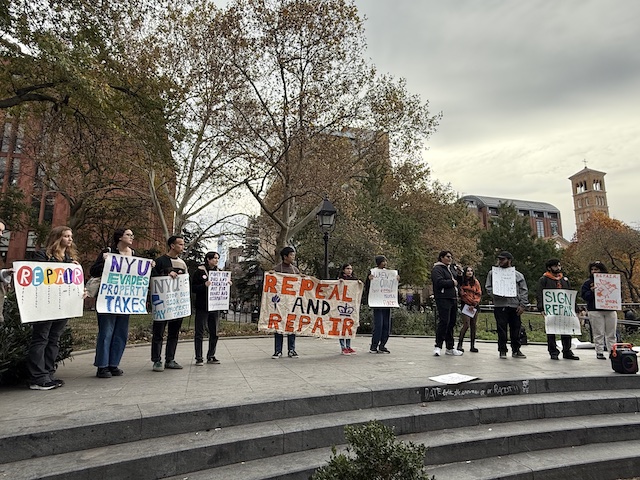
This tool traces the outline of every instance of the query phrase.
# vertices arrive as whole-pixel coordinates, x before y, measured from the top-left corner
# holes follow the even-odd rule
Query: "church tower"
[[[577,229],[586,222],[592,213],[597,211],[609,216],[609,210],[607,200],[604,178],[606,173],[590,169],[586,165],[583,169],[569,178],[572,184],[573,200],[576,225]]]

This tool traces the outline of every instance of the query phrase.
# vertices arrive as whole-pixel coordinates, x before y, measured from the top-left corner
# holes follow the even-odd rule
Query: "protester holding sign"
[[[96,342],[96,350],[94,364],[97,368],[96,377],[101,378],[110,378],[114,376],[121,376],[124,372],[118,367],[128,339],[129,313],[103,313],[97,312],[98,328],[98,334]],[[102,276],[105,265],[105,260],[109,252],[125,256],[134,256],[135,252],[131,247],[134,239],[134,235],[131,229],[118,228],[114,232],[111,246],[101,251],[96,260],[90,269],[90,276],[98,278]]]
[[[274,266],[274,272],[293,274],[299,275],[301,273],[293,263],[295,260],[296,253],[294,247],[287,246],[282,249],[280,253],[282,262]],[[274,334],[275,350],[272,356],[273,359],[278,359],[282,357],[283,342],[284,338],[282,333],[276,332]],[[298,358],[298,355],[295,349],[295,334],[288,334],[287,338],[288,354],[288,358]]]
[[[371,270],[366,282],[365,289],[368,293],[369,306],[372,307],[373,324],[372,341],[370,348],[369,353],[390,353],[386,346],[391,330],[391,311],[390,306],[398,306],[397,301],[397,290],[399,278],[396,271],[386,271],[388,260],[383,254],[375,257],[376,268]],[[378,300],[381,295],[384,297],[382,303],[389,306],[382,306]]]
[[[521,345],[520,340],[521,316],[525,309],[528,302],[528,289],[524,276],[511,266],[512,254],[507,251],[503,251],[498,254],[498,266],[492,268],[487,277],[485,287],[488,294],[492,296],[494,305],[494,315],[497,327],[499,355],[500,359],[507,359],[507,325],[509,328],[513,358],[522,359],[527,357],[520,350]]]
[[[611,351],[612,346],[616,341],[617,316],[615,310],[605,310],[597,308],[596,302],[595,285],[594,275],[602,273],[609,273],[606,267],[601,261],[596,261],[589,264],[589,270],[590,276],[583,284],[581,290],[581,296],[587,304],[588,315],[593,334],[593,341],[595,345],[597,359],[605,360],[604,350],[605,340],[608,351]]]
[[[175,360],[175,354],[177,347],[179,334],[183,319],[184,318],[180,317],[153,321],[153,329],[151,351],[151,359],[153,363],[153,371],[162,372],[165,368],[172,369],[180,369],[184,368]],[[152,276],[168,276],[175,280],[180,275],[187,273],[187,267],[185,261],[178,257],[183,253],[185,245],[184,238],[178,235],[173,235],[167,241],[169,252],[155,259],[155,266],[152,271]],[[163,366],[161,355],[165,329],[167,329],[167,341],[165,353],[165,362]]]
[[[480,283],[475,276],[473,268],[469,266],[464,268],[459,284],[460,297],[462,305],[462,317],[464,323],[460,331],[457,350],[464,352],[463,341],[467,330],[470,326],[470,351],[474,353],[479,351],[475,347],[475,343],[477,328],[477,320],[482,292]]]
[[[343,265],[342,264],[340,276],[337,279],[353,281],[359,281],[353,274],[353,266],[348,263]],[[350,337],[345,339],[339,339],[342,355],[351,355],[358,353],[353,349],[351,347],[351,341]]]
[[[64,381],[55,377],[55,373],[57,366],[56,361],[59,349],[59,340],[66,326],[68,319],[38,321],[32,324],[33,331],[28,356],[28,368],[30,376],[30,390],[50,390],[64,385]],[[59,226],[52,229],[45,244],[45,248],[35,253],[34,260],[45,262],[58,262],[78,264],[78,255],[73,240],[73,234],[71,228],[67,226]]]
[[[206,359],[208,364],[219,364],[220,362],[215,356],[218,339],[219,317],[219,310],[209,311],[208,307],[209,299],[209,289],[211,282],[209,279],[209,272],[214,271],[219,271],[218,266],[220,255],[216,252],[208,252],[205,256],[205,264],[198,267],[192,276],[191,282],[192,290],[195,295],[195,334],[194,338],[195,354],[195,366],[204,366],[203,347],[203,338],[206,324],[209,334],[209,344]]]
[[[537,292],[537,308],[545,317],[543,290],[556,289],[571,290],[570,284],[568,278],[563,275],[559,259],[554,258],[548,260],[545,265],[547,270],[539,280]],[[571,335],[561,334],[562,354],[564,359],[579,360],[579,357],[573,354],[571,350]],[[556,341],[556,335],[547,333],[547,337],[548,351],[552,360],[559,360],[559,352]]]

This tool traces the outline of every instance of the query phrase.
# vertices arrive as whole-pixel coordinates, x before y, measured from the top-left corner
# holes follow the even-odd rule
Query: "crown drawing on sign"
[[[337,308],[341,316],[349,316],[355,311],[354,307],[348,305],[346,302],[344,306],[340,305]]]

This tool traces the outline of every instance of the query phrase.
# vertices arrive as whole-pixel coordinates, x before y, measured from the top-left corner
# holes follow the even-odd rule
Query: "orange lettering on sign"
[[[348,302],[352,302],[353,300],[352,298],[347,295],[347,284],[343,285],[342,301]]]
[[[304,293],[308,291],[312,291],[314,287],[314,282],[310,279],[306,278],[308,279],[303,279],[302,278],[299,292],[299,296],[304,296]]]
[[[342,336],[352,336],[352,327],[354,323],[354,321],[353,320],[349,318],[345,318],[343,322],[342,331]]]
[[[308,325],[310,325],[311,321],[311,319],[309,316],[305,315],[301,315],[300,318],[298,327],[297,331],[300,332],[302,331],[302,328]]]
[[[314,333],[317,331],[315,330],[319,330],[321,334],[325,334],[324,329],[323,321],[322,317],[317,317],[317,318],[314,325],[312,329],[312,333]]]
[[[315,297],[318,299],[325,299],[325,297],[322,291],[323,289],[328,287],[328,285],[327,284],[319,283],[316,288]]]
[[[268,275],[267,274],[263,292],[273,293],[277,293],[276,287],[277,283],[277,278],[274,276]]]
[[[281,321],[281,316],[277,313],[271,313],[269,316],[268,327],[269,329],[273,328],[274,329],[278,329]]]
[[[340,335],[340,331],[339,330],[338,325],[341,321],[341,319],[339,318],[330,317],[329,320],[332,324],[332,326],[329,332],[327,333],[330,335],[336,335],[334,336]]]
[[[282,281],[282,288],[281,292],[282,294],[295,296],[296,294],[295,290],[293,288],[293,283],[297,281],[297,277],[284,277]]]
[[[287,316],[285,327],[285,331],[288,332],[292,332],[294,331],[294,327],[293,323],[296,318],[296,314],[290,313]]]

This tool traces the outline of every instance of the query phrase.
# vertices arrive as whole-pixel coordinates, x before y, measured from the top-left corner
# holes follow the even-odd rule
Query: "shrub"
[[[345,436],[348,443],[345,454],[338,454],[334,445],[328,465],[320,468],[312,475],[312,480],[334,480],[339,479],[362,480],[432,480],[436,477],[429,477],[424,471],[424,460],[427,447],[419,444],[398,442],[390,428],[376,421],[372,421],[361,426],[345,426]],[[348,455],[352,453],[356,456]]]

